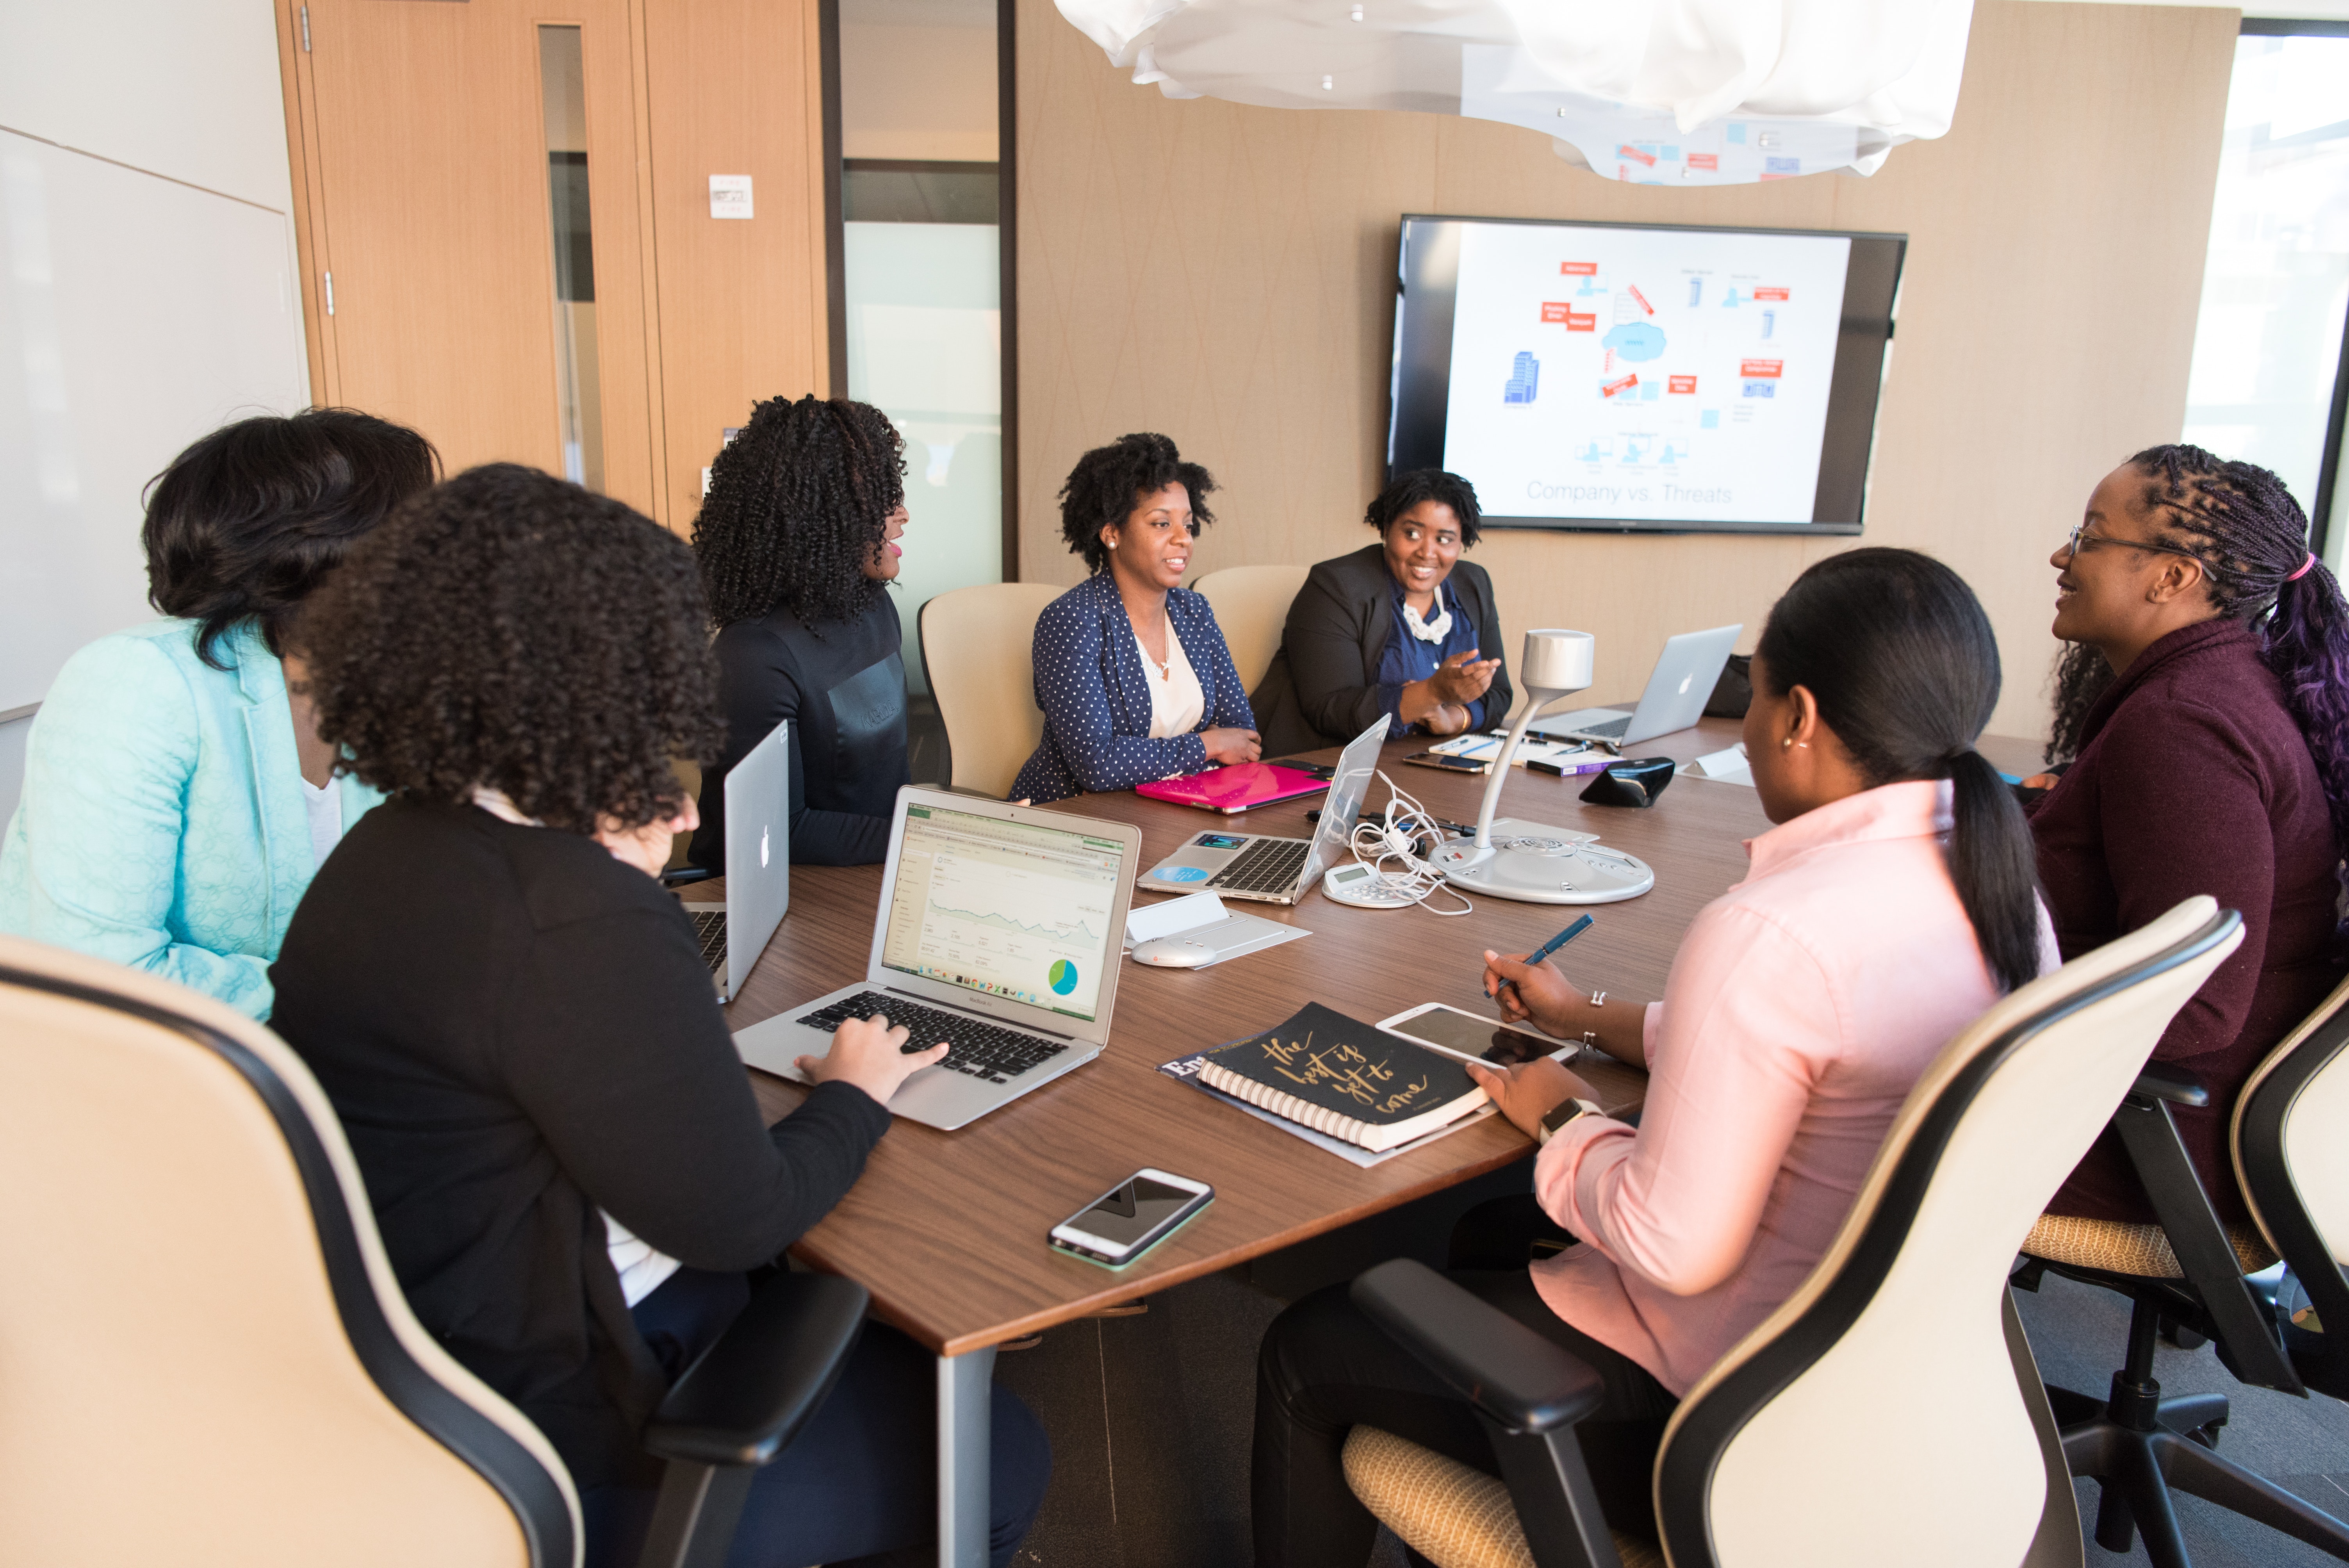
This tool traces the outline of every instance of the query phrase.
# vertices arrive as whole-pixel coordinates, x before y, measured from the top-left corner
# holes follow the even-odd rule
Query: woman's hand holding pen
[[[1550,960],[1527,965],[1527,954],[1504,955],[1486,949],[1483,984],[1485,995],[1495,1000],[1508,1022],[1531,1022],[1549,1034],[1564,1037],[1579,1032],[1569,1026],[1576,1006],[1586,999]]]

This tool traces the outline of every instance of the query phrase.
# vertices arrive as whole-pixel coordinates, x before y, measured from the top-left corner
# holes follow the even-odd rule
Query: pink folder
[[[1297,769],[1262,763],[1247,763],[1137,785],[1133,792],[1143,797],[1231,814],[1258,806],[1326,791],[1330,782]]]

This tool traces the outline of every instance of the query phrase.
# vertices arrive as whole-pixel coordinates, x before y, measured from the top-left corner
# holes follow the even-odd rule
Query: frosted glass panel
[[[574,25],[539,26],[544,129],[548,151],[551,229],[554,263],[554,323],[557,349],[557,397],[563,433],[564,478],[599,490],[603,485],[599,377],[587,162],[581,29]]]
[[[918,608],[936,593],[1001,578],[1001,445],[999,232],[995,225],[852,222],[843,223],[850,396],[887,412],[906,440],[908,525],[896,597],[904,626],[909,686],[925,692],[918,646]]]
[[[2237,43],[2188,397],[2184,438],[2225,458],[2251,461],[2278,472],[2304,508],[2314,505],[2349,293],[2349,98],[2340,85],[2349,77],[2349,38],[2251,36]],[[2345,531],[2336,528],[2328,545],[2337,559]]]

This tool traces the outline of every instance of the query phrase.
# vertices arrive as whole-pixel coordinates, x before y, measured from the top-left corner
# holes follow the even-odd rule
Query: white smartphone
[[[1203,1210],[1215,1195],[1211,1185],[1154,1168],[1143,1168],[1050,1231],[1052,1248],[1113,1269],[1124,1267]]]
[[[1376,1024],[1377,1028],[1455,1056],[1503,1065],[1516,1065],[1548,1057],[1562,1060],[1579,1050],[1579,1043],[1561,1041],[1532,1030],[1489,1019],[1442,1003],[1431,1003],[1402,1012]]]

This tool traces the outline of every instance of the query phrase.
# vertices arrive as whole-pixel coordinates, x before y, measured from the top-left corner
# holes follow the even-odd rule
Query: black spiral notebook
[[[1310,1004],[1274,1028],[1208,1053],[1196,1069],[1199,1082],[1317,1131],[1377,1152],[1406,1143],[1477,1109],[1488,1098],[1469,1078],[1461,1060],[1387,1034],[1316,1004]]]

